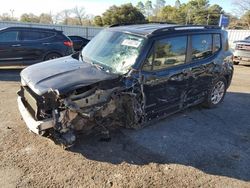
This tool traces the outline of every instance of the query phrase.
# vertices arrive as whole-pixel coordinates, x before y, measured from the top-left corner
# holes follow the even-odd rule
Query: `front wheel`
[[[226,91],[227,82],[226,82],[225,78],[221,78],[215,82],[214,83],[209,91],[206,99],[203,104],[206,107],[211,108],[215,107],[223,101]]]

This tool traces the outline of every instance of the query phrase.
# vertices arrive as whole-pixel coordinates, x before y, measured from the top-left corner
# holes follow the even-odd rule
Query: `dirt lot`
[[[0,187],[130,187],[250,187],[250,71],[250,67],[242,66],[236,66],[233,82],[221,106],[212,110],[195,107],[172,116],[154,125],[138,131],[120,130],[111,134],[112,138],[110,142],[99,142],[99,135],[82,136],[70,151],[65,151],[50,140],[33,134],[28,131],[18,112],[16,100],[16,92],[19,86],[18,71],[0,70],[0,175]]]

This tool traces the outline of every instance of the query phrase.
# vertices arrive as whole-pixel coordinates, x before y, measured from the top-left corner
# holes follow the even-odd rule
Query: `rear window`
[[[192,38],[192,60],[200,60],[205,59],[212,55],[212,34],[202,34],[198,35],[193,35]]]
[[[27,40],[25,41],[34,40],[39,40],[51,37],[55,35],[55,33],[51,32],[46,32],[30,31],[23,31],[22,34],[22,40]]]
[[[0,42],[14,42],[18,40],[18,31],[9,31],[1,33],[0,34]]]
[[[70,36],[68,37],[72,40],[81,40],[81,38],[76,36]]]
[[[70,36],[68,37],[72,40],[77,40],[87,42],[90,40],[77,36]]]

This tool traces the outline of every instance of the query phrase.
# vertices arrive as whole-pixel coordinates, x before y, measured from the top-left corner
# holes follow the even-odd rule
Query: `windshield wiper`
[[[96,68],[100,70],[104,70],[105,72],[105,68],[99,64],[92,62],[90,63],[96,67]]]
[[[83,61],[84,61],[94,66],[98,69],[106,72],[112,72],[112,68],[106,65],[99,63],[97,62],[99,61],[95,61],[85,56],[82,56]]]

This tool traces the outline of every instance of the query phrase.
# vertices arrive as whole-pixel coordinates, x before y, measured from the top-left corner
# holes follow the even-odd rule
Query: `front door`
[[[162,39],[156,40],[154,43],[153,49],[146,60],[142,68],[142,72],[144,79],[144,91],[146,98],[146,104],[145,108],[148,120],[167,114],[171,114],[179,110],[183,107],[183,102],[185,99],[185,93],[189,85],[190,79],[189,71],[190,69],[189,64],[186,63],[186,55],[188,40],[188,36],[178,36],[176,37],[170,37]]]

